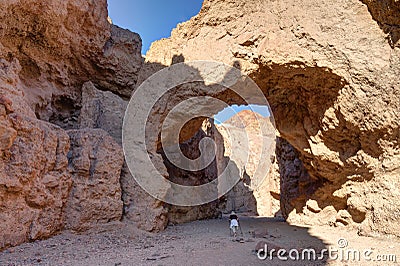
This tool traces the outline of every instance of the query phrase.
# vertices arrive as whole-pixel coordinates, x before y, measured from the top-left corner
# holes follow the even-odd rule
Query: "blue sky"
[[[220,124],[224,122],[237,113],[243,110],[251,110],[260,114],[265,117],[270,116],[270,114],[269,110],[267,106],[255,105],[239,105],[241,106],[235,105],[231,105],[233,106],[227,107],[214,116],[215,124]]]
[[[143,40],[142,54],[145,54],[152,42],[164,38],[169,37],[172,29],[176,27],[177,24],[188,20],[199,12],[203,1],[201,0],[108,0],[108,5],[109,15],[115,25],[128,29],[139,34]]]

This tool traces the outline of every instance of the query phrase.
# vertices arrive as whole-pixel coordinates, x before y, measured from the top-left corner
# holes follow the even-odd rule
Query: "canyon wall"
[[[0,6],[0,92],[1,128],[0,132],[1,146],[0,171],[0,249],[28,241],[49,237],[65,229],[81,231],[98,224],[121,220],[123,211],[120,180],[123,158],[120,136],[123,115],[126,104],[122,98],[128,99],[135,85],[143,60],[141,54],[141,41],[138,35],[110,24],[107,20],[107,1],[55,1],[33,1],[1,1]]]
[[[223,214],[228,214],[232,211],[248,215],[275,216],[280,210],[279,196],[280,181],[278,172],[263,166],[261,161],[266,159],[261,157],[263,153],[260,149],[268,147],[270,143],[275,147],[275,129],[269,117],[264,118],[260,115],[249,110],[245,110],[236,114],[222,124],[214,124],[214,119],[206,119],[192,138],[180,144],[180,148],[185,156],[191,159],[206,158],[215,154],[212,163],[200,171],[189,171],[178,168],[166,158],[165,153],[161,151],[166,166],[168,170],[169,178],[172,182],[188,186],[198,186],[214,180],[228,167],[228,163],[231,159],[232,152],[241,152],[245,154],[247,150],[233,150],[232,143],[235,139],[248,140],[250,155],[237,157],[247,159],[244,161],[238,160],[234,162],[239,178],[238,183],[225,195],[210,203],[198,206],[182,207],[172,205],[168,207],[168,221],[173,224],[208,218],[216,218]],[[212,155],[204,156],[200,150],[200,143],[205,137],[213,140],[215,144],[215,153],[213,149],[205,150]],[[266,135],[259,127],[266,127]]]
[[[178,62],[196,60],[215,60],[237,67],[253,78],[269,101],[282,142],[289,148],[276,147],[281,156],[277,156],[278,170],[282,176],[280,190],[282,213],[292,223],[347,225],[358,228],[360,234],[383,233],[399,234],[400,210],[396,202],[400,195],[400,159],[399,140],[400,88],[399,75],[400,52],[397,34],[399,1],[350,1],[320,2],[312,0],[302,1],[278,1],[206,0],[199,14],[187,22],[179,24],[170,37],[153,43],[146,56],[146,62],[139,75],[139,82],[161,68]],[[242,104],[241,100],[227,90],[222,93],[210,88],[205,93],[231,104]],[[187,90],[170,97],[171,106],[175,104],[175,99],[197,95]],[[154,118],[154,123],[164,120],[161,115]],[[221,111],[216,107],[209,113]],[[193,133],[199,126],[192,126]]]
[[[275,214],[279,197],[282,215],[291,223],[345,225],[358,228],[360,234],[385,233],[399,235],[400,208],[397,203],[400,193],[400,121],[400,93],[399,0],[373,1],[341,0],[329,3],[312,0],[286,1],[205,0],[200,13],[189,21],[178,25],[169,38],[154,42],[144,61],[141,55],[141,41],[139,36],[109,23],[106,0],[46,0],[5,0],[0,3],[0,169],[0,248],[51,236],[67,228],[78,232],[94,225],[122,219],[148,231],[163,230],[168,222],[178,222],[215,216],[215,205],[198,207],[191,212],[167,205],[151,197],[136,184],[123,160],[121,144],[122,119],[131,94],[150,75],[172,64],[194,60],[214,60],[235,66],[253,78],[271,105],[279,135],[275,158],[260,158],[274,163],[268,180],[253,196],[267,195],[258,206],[266,206],[268,214]],[[146,126],[153,134],[148,135],[149,153],[163,176],[170,178],[170,172],[162,156],[158,132],[168,112],[182,100],[199,95],[206,95],[225,101],[228,105],[258,103],[257,99],[247,103],[228,89],[203,84],[188,84],[170,92],[157,103]],[[191,139],[202,126],[203,117],[189,123],[182,132],[181,144]],[[194,114],[206,109],[210,115],[218,113],[222,106],[192,106]]]
[[[241,179],[235,187],[225,195],[226,201],[225,213],[233,210],[237,212],[245,212],[263,216],[275,216],[280,210],[279,198],[280,190],[280,184],[279,173],[274,170],[277,165],[263,164],[264,161],[271,160],[273,164],[276,158],[265,158],[262,154],[269,154],[273,157],[276,144],[276,134],[274,125],[271,121],[271,117],[264,117],[257,113],[250,110],[244,110],[239,112],[220,125],[215,125],[222,138],[224,149],[224,157],[219,159],[220,168],[223,169],[233,152],[238,153],[245,153],[246,149],[240,150],[234,150],[231,143],[234,136],[241,141],[248,140],[248,156],[243,156],[247,161],[235,161],[235,163],[240,170],[241,175]]]

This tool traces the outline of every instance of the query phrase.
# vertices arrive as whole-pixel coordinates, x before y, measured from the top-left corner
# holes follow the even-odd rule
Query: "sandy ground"
[[[163,233],[153,234],[141,231],[130,225],[122,223],[116,223],[96,228],[91,231],[79,235],[66,232],[47,240],[29,243],[3,251],[0,255],[0,265],[149,265],[398,265],[400,261],[400,239],[393,237],[362,237],[357,235],[355,231],[349,231],[342,228],[322,227],[307,228],[289,225],[282,220],[269,218],[247,217],[240,217],[241,225],[243,233],[242,242],[230,236],[227,217],[221,219],[198,221],[181,225],[169,226]],[[312,248],[318,251],[316,260],[305,260],[295,261],[289,258],[286,252],[287,261],[280,260],[275,256],[271,259],[260,260],[254,251],[259,241],[266,241],[269,253],[272,248],[278,249],[283,248],[291,252],[293,258],[297,254],[290,248],[298,250],[300,258],[303,250]],[[350,254],[350,260],[342,261],[330,259],[326,255],[323,260],[318,259],[321,250],[329,247],[339,250],[345,251]],[[387,261],[383,262],[373,261],[366,261],[362,255],[360,259],[352,260],[353,256],[350,249],[358,249],[361,255],[367,249],[372,249],[369,258],[393,259],[385,255],[391,254],[396,255],[397,262]],[[341,250],[338,245],[338,239],[344,239],[340,244],[348,244]],[[308,253],[304,253],[306,258]]]

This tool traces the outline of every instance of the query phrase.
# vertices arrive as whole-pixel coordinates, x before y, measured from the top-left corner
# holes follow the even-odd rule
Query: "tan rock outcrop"
[[[0,117],[0,230],[0,249],[28,241],[52,236],[65,228],[84,230],[95,224],[121,219],[123,208],[121,197],[120,175],[123,161],[122,147],[111,138],[120,139],[120,131],[124,109],[123,102],[117,95],[128,98],[136,82],[138,73],[143,61],[141,54],[141,41],[138,35],[110,24],[107,20],[107,0],[97,1],[41,1],[1,1],[0,6]],[[86,86],[94,86],[115,92],[102,95],[96,91],[85,90],[82,97],[82,84],[88,81],[93,81]],[[77,130],[81,127],[79,118],[84,118],[86,127],[104,127],[112,136],[99,129],[89,129]],[[94,113],[81,115],[82,106],[100,108]],[[109,104],[108,108],[118,107],[122,114],[108,112],[105,103]],[[88,115],[97,119],[95,124],[87,124]],[[90,102],[88,92],[96,96]],[[104,105],[95,105],[92,101],[99,101]],[[110,119],[117,124],[106,124]]]
[[[124,212],[123,219],[125,222],[132,223],[142,230],[153,232],[164,230],[168,223],[168,209],[163,202],[154,198],[150,195],[138,185],[135,179],[131,174],[126,164],[125,163],[122,172],[120,181],[121,183],[122,193],[122,197],[124,205]]]
[[[0,216],[1,222],[0,249],[5,247],[19,244],[27,241],[45,238],[60,232],[67,223],[67,228],[78,230],[86,229],[97,223],[103,223],[121,219],[122,213],[121,188],[119,180],[123,159],[122,148],[104,131],[91,129],[70,131],[68,136],[66,131],[56,125],[37,119],[34,113],[26,103],[23,91],[24,87],[19,78],[21,68],[17,59],[13,59],[10,63],[4,59],[1,64],[0,87],[1,92],[0,105],[1,114],[0,119],[1,126],[0,195]]]
[[[109,133],[121,146],[122,140],[122,125],[126,107],[128,102],[109,91],[100,91],[94,86],[92,82],[86,82],[82,88],[82,104],[80,115],[78,120],[80,128],[100,128]]]
[[[221,166],[227,158],[222,156],[220,157],[216,156],[209,165],[203,169],[198,171],[189,171],[176,166],[168,160],[163,152],[162,152],[164,163],[168,170],[169,180],[180,185],[191,186],[199,186],[210,182],[217,178]],[[180,149],[187,158],[194,159],[198,158],[201,156],[203,159],[208,158],[214,154],[214,149],[206,149],[202,152],[207,153],[207,155],[203,154],[200,149],[200,143],[207,138],[209,138],[216,142],[216,154],[223,154],[224,146],[223,139],[211,120],[207,119],[202,122],[202,127],[196,132],[192,138],[180,144]],[[168,223],[175,224],[204,219],[218,218],[224,209],[224,200],[219,199],[209,203],[197,206],[180,206],[168,205]]]
[[[68,163],[67,155],[69,148],[69,138],[65,131],[54,125],[36,119],[33,112],[27,107],[23,97],[21,82],[18,76],[21,68],[17,60],[7,61],[3,59],[1,63],[0,78],[0,89],[1,93],[0,106],[1,114],[0,119],[2,130],[2,140],[0,164],[0,218],[1,222],[0,249],[8,246],[15,245],[31,240],[47,237],[60,231],[63,226],[63,211],[72,183],[71,177],[67,169]]]
[[[370,12],[374,20],[376,20],[383,31],[389,35],[388,38],[389,43],[392,47],[397,46],[395,47],[400,47],[399,38],[400,40],[400,15],[399,17],[400,9],[400,1],[396,0],[381,0],[383,1],[375,0],[360,0],[367,5]]]
[[[280,210],[279,199],[279,174],[262,167],[268,168],[268,164],[262,165],[263,158],[259,157],[263,154],[262,148],[275,147],[275,129],[269,118],[265,118],[260,115],[249,110],[245,110],[238,113],[220,125],[215,125],[212,119],[204,120],[202,127],[192,138],[180,144],[180,148],[183,154],[188,158],[194,159],[199,157],[206,158],[211,157],[200,152],[200,142],[206,138],[210,138],[214,141],[216,148],[214,161],[201,171],[187,171],[173,165],[163,154],[164,162],[168,170],[169,178],[172,182],[184,185],[200,185],[216,179],[225,170],[233,152],[243,154],[236,157],[245,159],[234,161],[237,175],[241,177],[237,184],[224,196],[210,203],[197,206],[186,207],[176,206],[168,206],[168,221],[173,224],[208,218],[218,217],[222,213],[229,213],[233,211],[266,216],[273,216]],[[245,142],[246,138],[249,143],[249,154],[244,150],[232,150],[232,142],[239,141]],[[213,153],[213,149],[202,151]]]
[[[65,210],[66,228],[76,231],[80,231],[88,229],[97,224],[106,223],[112,221],[118,221],[122,218],[123,204],[121,197],[121,188],[119,180],[124,159],[122,149],[106,132],[100,129],[85,129],[81,130],[70,130],[66,133],[70,136],[71,146],[68,156],[70,163],[70,170],[73,182],[72,189]]]
[[[97,128],[102,129],[112,136],[116,142],[120,145],[122,144],[122,124],[128,102],[117,95],[109,91],[99,91],[92,82],[85,82],[82,87],[82,105],[78,121],[80,129],[88,129]],[[153,198],[139,186],[127,167],[125,162],[122,167],[119,165],[109,164],[110,168],[116,167],[120,167],[120,177],[114,185],[118,185],[122,188],[121,195],[123,203],[123,211],[124,221],[134,224],[141,229],[149,231],[158,231],[166,227],[168,221],[167,214],[167,209],[164,203]],[[77,215],[81,214],[78,211]]]
[[[50,0],[46,2],[35,0],[27,1],[1,1],[0,6],[0,16],[2,23],[0,30],[1,43],[10,56],[17,58],[21,62],[23,79],[30,82],[31,91],[28,98],[32,104],[36,104],[40,95],[43,99],[52,90],[50,82],[48,88],[41,88],[40,83],[51,81],[62,86],[54,87],[73,87],[86,81],[90,80],[104,88],[129,97],[137,78],[137,73],[141,66],[143,60],[140,53],[141,45],[141,40],[138,35],[110,24],[107,20],[108,14],[106,1],[82,1],[78,0],[62,1]],[[48,89],[47,93],[39,90]]]
[[[222,124],[216,126],[223,139],[224,151],[224,156],[225,160],[229,159],[233,152],[238,153],[242,152],[244,154],[248,152],[248,156],[238,156],[245,158],[245,161],[239,161],[235,162],[241,173],[241,179],[237,185],[225,196],[227,200],[225,212],[229,212],[233,210],[238,211],[247,212],[264,216],[272,216],[279,211],[279,200],[273,197],[276,193],[279,197],[279,179],[278,175],[270,170],[273,158],[264,158],[262,155],[268,153],[273,155],[273,150],[269,151],[271,149],[275,149],[275,129],[269,117],[265,117],[255,112],[248,110],[243,110],[236,114]],[[248,151],[244,150],[246,149],[233,151],[231,145],[232,138],[236,138],[242,141],[248,141]]]
[[[351,217],[345,217],[349,224],[356,226],[361,230],[398,234],[399,209],[396,203],[400,192],[398,188],[400,165],[399,135],[400,93],[399,73],[400,53],[395,35],[397,29],[396,12],[399,1],[365,1],[368,7],[359,1],[318,2],[313,0],[301,1],[227,1],[209,0],[204,2],[201,12],[189,21],[178,25],[169,38],[153,43],[146,57],[146,63],[140,75],[142,81],[158,69],[176,62],[177,57],[180,61],[203,60],[216,60],[239,67],[254,79],[270,103],[280,135],[295,149],[308,177],[292,176],[295,185],[300,180],[303,184],[297,197],[282,195],[290,192],[281,190],[285,215],[289,221],[298,222],[317,221],[309,218],[309,213],[303,210],[308,199],[315,200],[321,210],[314,218],[324,215],[323,221],[336,220],[346,211]],[[227,91],[221,94],[210,88],[208,95],[224,100],[229,104],[242,103]],[[168,99],[171,105],[180,98],[194,96],[199,92],[188,90],[181,94],[177,93]],[[381,24],[395,23],[390,27],[391,33],[381,29]],[[155,125],[164,119],[161,115],[153,118]],[[217,113],[220,109],[216,107],[211,112]],[[199,128],[192,126],[193,133]]]

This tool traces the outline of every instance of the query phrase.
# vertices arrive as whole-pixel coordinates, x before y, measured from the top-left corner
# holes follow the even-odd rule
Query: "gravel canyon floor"
[[[366,237],[358,236],[356,231],[325,226],[314,226],[310,228],[289,225],[283,221],[275,218],[241,217],[241,224],[243,231],[243,241],[239,242],[229,235],[227,217],[220,219],[204,220],[168,227],[166,231],[156,234],[145,232],[123,223],[116,223],[101,227],[83,234],[74,234],[70,232],[66,232],[47,240],[24,244],[20,246],[3,251],[0,255],[0,265],[171,265],[396,265],[393,255],[400,256],[400,242],[398,238],[385,236]],[[324,248],[348,251],[356,250],[361,251],[361,261],[353,260],[351,254],[348,261],[329,259],[319,260],[317,255],[317,260],[283,261],[274,256],[272,262],[269,258],[260,261],[254,250],[260,241],[266,241],[269,250],[283,248],[288,250],[296,249],[302,254],[303,249],[314,249],[318,252]],[[369,249],[373,252],[369,255],[372,261],[366,261],[363,257],[362,253]],[[378,262],[379,258],[393,261]],[[342,250],[338,246],[348,244]]]

